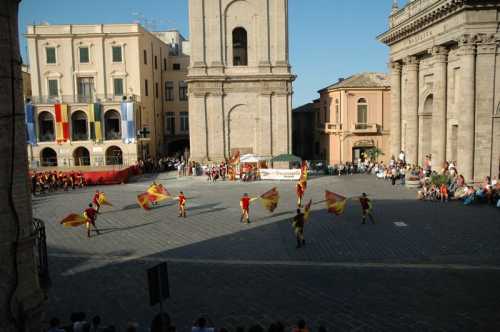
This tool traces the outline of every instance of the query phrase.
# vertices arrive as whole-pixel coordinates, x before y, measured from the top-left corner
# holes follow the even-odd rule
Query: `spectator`
[[[207,327],[207,326],[209,323],[205,317],[201,316],[194,322],[194,326],[192,328],[192,332],[214,332],[214,328],[212,327]],[[212,325],[214,324],[209,324]]]
[[[103,330],[99,327],[101,323],[101,319],[100,316],[97,315],[93,317],[92,321],[91,330],[89,331],[94,332],[98,332]]]
[[[47,332],[64,332],[64,330],[59,327],[60,325],[60,320],[57,318],[52,318],[50,321],[50,326]]]
[[[293,332],[309,332],[308,327],[307,329],[306,324],[304,320],[302,319],[298,321],[297,325],[293,330]]]

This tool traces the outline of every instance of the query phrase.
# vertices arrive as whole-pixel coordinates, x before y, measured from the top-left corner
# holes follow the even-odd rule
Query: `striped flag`
[[[88,105],[89,114],[90,132],[91,139],[98,142],[102,141],[102,135],[101,108],[101,104],[97,103],[93,103]]]
[[[86,217],[82,215],[73,213],[64,218],[64,219],[59,223],[65,227],[78,227],[87,223],[87,221],[88,221]]]
[[[149,199],[149,195],[146,191],[145,193],[142,193],[137,196],[137,201],[140,206],[145,210],[150,210],[151,208],[151,203]]]
[[[153,184],[148,188],[147,192],[149,195],[149,200],[152,202],[159,202],[170,198],[171,196],[170,194],[164,186],[160,184]]]
[[[260,196],[261,201],[264,208],[268,210],[269,212],[273,213],[276,209],[278,205],[280,197],[278,191],[275,187],[267,192]]]
[[[325,198],[327,206],[328,212],[338,215],[344,214],[343,213],[346,205],[347,199],[343,196],[332,192],[326,191],[325,194]]]
[[[55,112],[56,118],[56,141],[59,143],[66,142],[69,138],[69,128],[68,113],[67,104],[61,104],[59,103],[54,105]]]
[[[107,205],[112,206],[112,205],[108,200],[106,195],[102,192],[100,192],[98,200],[99,205]]]

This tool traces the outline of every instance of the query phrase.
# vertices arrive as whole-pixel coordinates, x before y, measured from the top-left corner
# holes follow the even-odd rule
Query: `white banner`
[[[301,170],[299,169],[260,169],[260,176],[261,180],[284,180],[295,181],[300,179],[301,174]]]

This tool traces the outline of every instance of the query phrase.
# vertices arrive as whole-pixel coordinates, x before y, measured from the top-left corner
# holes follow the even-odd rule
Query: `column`
[[[479,35],[479,42],[477,46],[476,71],[476,75],[479,79],[476,82],[476,103],[475,128],[474,163],[473,174],[475,182],[481,181],[487,176],[496,175],[498,168],[492,170],[493,146],[493,136],[492,115],[495,111],[494,107],[495,83],[495,59],[497,51],[497,43],[494,35],[485,35]]]
[[[203,74],[204,69],[198,70],[193,70],[196,68],[206,68],[205,53],[205,14],[204,12],[205,0],[189,0],[189,16],[190,28],[191,50],[191,71],[193,71],[197,74]]]
[[[273,120],[272,115],[272,106],[271,104],[272,92],[268,91],[263,91],[258,98],[259,104],[259,114],[257,124],[257,149],[256,153],[262,156],[272,156],[273,153],[272,148],[273,143],[272,130],[272,124]]]
[[[418,84],[419,62],[417,58],[412,56],[405,59],[405,64],[407,72],[407,77],[406,94],[404,100],[404,108],[403,112],[407,123],[405,140],[406,144],[406,152],[407,161],[412,164],[418,164],[418,89],[419,91]]]
[[[190,146],[190,151],[191,159],[199,162],[205,160],[208,156],[207,128],[206,109],[206,97],[204,92],[195,92],[189,94],[189,106]]]
[[[288,153],[288,111],[287,107],[288,101],[288,92],[284,91],[280,91],[272,96],[272,129],[273,151],[273,155],[275,156]]]
[[[264,1],[260,3],[260,12],[263,14],[258,16],[259,43],[258,48],[259,53],[258,58],[259,71],[262,73],[266,73],[270,71],[270,34],[270,29],[269,22],[270,14],[269,1]]]
[[[205,14],[208,18],[208,31],[207,38],[209,38],[209,42],[207,44],[208,53],[207,56],[207,64],[209,67],[209,74],[223,74],[222,47],[222,39],[221,32],[222,34],[221,19],[221,9],[219,1],[212,1],[207,3],[208,9],[208,13]]]
[[[401,128],[401,73],[401,64],[398,62],[392,62],[391,65],[391,130],[391,155],[397,158],[401,150],[401,137],[402,133]]]
[[[224,134],[225,136],[224,123],[224,103],[223,101],[224,97],[222,92],[210,92],[207,99],[207,121],[209,130],[208,133],[208,151],[209,159],[215,161],[223,161],[225,157],[225,141]]]
[[[433,102],[434,104],[432,118],[432,144],[431,148],[432,154],[432,163],[433,169],[439,172],[443,167],[444,163],[446,160],[446,139],[447,117],[447,67],[448,51],[445,47],[437,46],[432,49],[434,71],[434,94]]]
[[[458,158],[457,162],[458,172],[463,175],[466,181],[473,181],[474,155],[475,101],[475,62],[476,46],[473,38],[469,35],[464,35],[459,42],[459,50],[461,66],[461,79],[459,92],[462,108],[459,115],[458,150]]]
[[[275,0],[269,3],[274,3],[274,11],[273,15],[274,19],[275,33],[275,65],[281,67],[288,67],[287,54],[287,28],[288,28],[286,24],[287,20],[287,0]]]

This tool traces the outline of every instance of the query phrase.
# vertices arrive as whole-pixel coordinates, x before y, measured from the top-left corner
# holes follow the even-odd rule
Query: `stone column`
[[[432,144],[431,148],[432,154],[432,163],[433,169],[439,172],[443,167],[444,163],[446,160],[446,139],[447,117],[447,65],[448,51],[445,47],[437,46],[431,49],[431,52],[433,56],[434,68],[434,95],[433,102],[434,104],[432,118],[432,133],[424,133],[424,135],[432,134]]]
[[[191,53],[190,64],[191,62],[190,74],[201,75],[205,74],[206,62],[205,37],[205,0],[190,0],[189,3],[190,39],[191,45]]]
[[[401,137],[402,133],[401,128],[401,70],[402,68],[400,62],[392,62],[391,65],[391,155],[397,158],[401,150]]]
[[[498,168],[493,172],[492,166],[493,150],[493,136],[492,115],[495,111],[495,69],[496,64],[495,59],[497,51],[497,42],[494,34],[490,34],[479,35],[479,42],[477,46],[476,75],[479,78],[476,83],[476,99],[475,103],[476,107],[475,137],[474,154],[474,178],[475,182],[481,181],[487,176],[496,175]]]
[[[190,151],[191,159],[200,162],[204,160],[208,157],[207,127],[206,106],[206,96],[205,92],[195,92],[189,94],[189,115]]]
[[[219,92],[210,92],[207,99],[207,121],[209,129],[208,133],[208,151],[209,159],[217,162],[225,160],[225,145],[224,114],[224,96],[222,92]]]
[[[418,98],[419,86],[418,81],[419,65],[419,61],[415,56],[405,58],[405,65],[407,73],[407,83],[405,92],[403,113],[407,123],[405,140],[406,144],[406,149],[405,153],[408,162],[412,164],[418,164]]]
[[[280,91],[272,96],[272,131],[273,151],[273,155],[275,156],[288,153],[288,112],[287,108],[288,102],[288,92],[284,91]]]
[[[209,12],[205,15],[210,18],[208,18],[208,34],[210,41],[207,45],[208,52],[206,61],[209,66],[209,74],[214,75],[223,74],[222,46],[222,36],[221,13],[221,7],[219,1],[212,1],[206,4]]]
[[[272,92],[268,91],[262,91],[259,97],[259,114],[257,122],[257,149],[256,153],[262,156],[272,156],[272,145],[273,143],[272,130],[271,131],[273,119],[272,116],[272,107],[271,102]]]
[[[458,150],[458,158],[457,162],[458,172],[463,175],[466,181],[473,181],[474,163],[474,149],[475,109],[475,63],[476,47],[474,38],[469,35],[464,35],[459,42],[459,50],[461,66],[461,79],[459,92],[462,108],[459,115]]]

